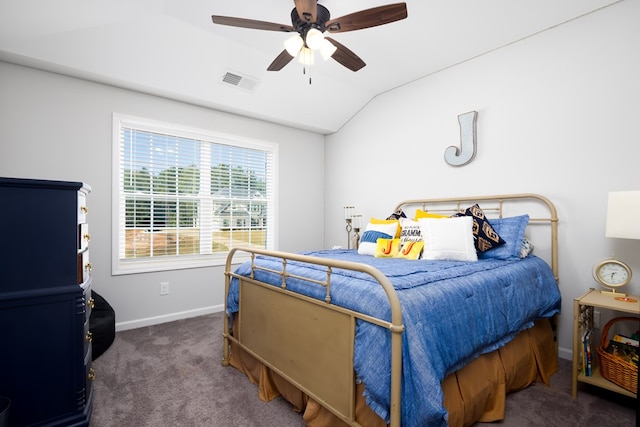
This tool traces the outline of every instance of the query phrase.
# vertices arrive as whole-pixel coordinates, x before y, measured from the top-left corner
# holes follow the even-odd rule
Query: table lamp
[[[632,239],[640,239],[640,222],[637,215],[640,211],[640,191],[617,191],[609,193],[608,202],[606,228],[605,237]],[[594,276],[602,285],[611,289],[615,292],[616,288],[621,287],[629,283],[631,276],[631,270],[627,264],[612,258],[597,264],[594,270]]]

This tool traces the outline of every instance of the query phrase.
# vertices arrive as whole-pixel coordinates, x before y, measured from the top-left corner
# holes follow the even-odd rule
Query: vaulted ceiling
[[[303,73],[303,66],[294,60],[277,72],[267,71],[267,67],[283,49],[283,43],[292,34],[232,27],[212,24],[211,15],[230,16],[291,25],[290,14],[294,4],[292,0],[109,0],[66,0],[48,1],[26,0],[1,0],[0,5],[0,60],[7,61],[135,90],[272,122],[326,134],[337,131],[377,95],[597,10],[620,0],[407,0],[408,18],[382,26],[330,35],[362,58],[367,65],[355,73],[333,60],[318,60]],[[396,2],[382,0],[320,0],[334,19],[361,10]]]

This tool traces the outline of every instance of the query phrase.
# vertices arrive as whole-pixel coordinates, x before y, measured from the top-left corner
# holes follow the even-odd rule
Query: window
[[[114,221],[113,274],[121,274],[223,264],[229,250],[234,247],[245,246],[274,249],[274,186],[276,146],[271,143],[236,139],[206,131],[188,128],[114,114],[113,197]]]

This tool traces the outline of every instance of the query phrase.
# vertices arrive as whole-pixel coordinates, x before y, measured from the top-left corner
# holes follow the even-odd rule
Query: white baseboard
[[[140,319],[123,322],[117,322],[115,326],[116,332],[164,323],[213,313],[221,312],[225,309],[223,305],[217,305],[198,309],[172,313],[165,315]]]
[[[558,357],[562,359],[571,360],[572,360],[572,350],[570,349],[559,347],[558,350]]]

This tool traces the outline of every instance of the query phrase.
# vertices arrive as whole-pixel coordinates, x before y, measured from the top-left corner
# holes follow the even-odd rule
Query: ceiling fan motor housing
[[[307,33],[310,29],[315,28],[324,33],[326,30],[325,24],[330,18],[330,13],[327,8],[317,3],[317,13],[315,22],[310,22],[311,16],[307,14],[303,14],[306,19],[301,18],[296,8],[291,11],[291,21],[294,28],[304,39]]]

